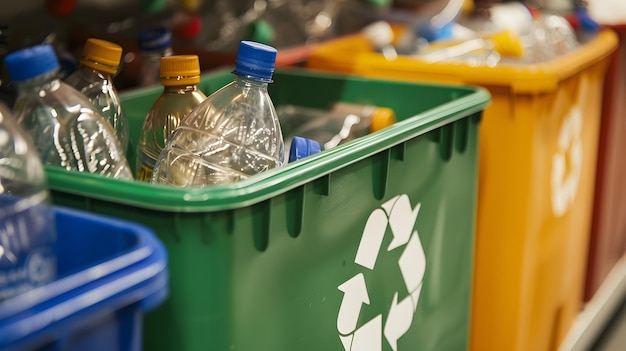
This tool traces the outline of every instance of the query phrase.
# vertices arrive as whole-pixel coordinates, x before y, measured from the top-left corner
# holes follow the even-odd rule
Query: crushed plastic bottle
[[[29,136],[19,127],[8,109],[0,103],[0,301],[30,290],[54,280],[56,276],[56,252],[55,248],[56,228],[43,166]]]
[[[462,62],[472,66],[486,65],[492,67],[496,65],[500,62],[502,57],[520,58],[524,57],[525,53],[524,47],[521,38],[513,32],[508,30],[488,36],[465,40],[451,40],[432,43],[413,57],[429,63],[444,62]]]
[[[132,179],[130,168],[114,130],[85,96],[59,79],[57,73],[59,65],[51,45],[43,44],[13,52],[5,58],[10,77],[17,85],[18,95],[14,110],[15,117],[20,125],[32,138],[44,164],[59,166],[69,170],[88,172],[121,179]]]
[[[138,36],[138,43],[143,61],[141,65],[141,70],[138,85],[144,87],[159,84],[160,80],[160,61],[161,57],[173,56],[173,50],[171,46],[171,31],[166,28],[160,27],[154,27],[142,30]]]
[[[281,127],[273,104],[267,90],[273,74],[277,49],[257,42],[241,41],[237,57],[234,81],[225,86],[211,95],[187,115],[171,136],[158,159],[153,173],[152,182],[177,186],[192,186],[201,187],[235,182],[283,164],[284,148]]]
[[[182,118],[207,97],[197,86],[200,81],[200,69],[198,57],[194,55],[180,55],[161,58],[160,72],[161,78],[161,83],[164,87],[163,92],[151,107],[142,126],[137,153],[137,179],[143,181],[150,182],[156,161],[172,133],[180,124]]]
[[[361,105],[342,102],[337,102],[328,110],[289,105],[278,106],[277,111],[285,136],[285,145],[290,146],[295,135],[317,141],[325,150],[382,129],[393,124],[396,120],[394,111],[389,108],[370,105]],[[290,154],[291,150],[287,149],[285,154]]]
[[[107,41],[91,38],[86,41],[80,61],[79,69],[65,79],[66,83],[82,93],[89,98],[98,111],[111,125],[115,131],[118,139],[122,146],[122,150],[127,150],[128,146],[128,120],[122,105],[116,88],[113,82],[113,76],[118,70],[122,53],[122,48],[118,45]]]

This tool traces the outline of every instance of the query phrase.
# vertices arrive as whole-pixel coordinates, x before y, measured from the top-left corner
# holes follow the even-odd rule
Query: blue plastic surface
[[[168,288],[167,255],[162,243],[158,241],[151,230],[136,224],[89,213],[55,207],[57,229],[58,279],[42,287],[4,301],[0,306],[0,350],[12,350],[115,351],[140,351],[141,347],[143,314],[161,304],[167,298]]]
[[[236,61],[235,74],[241,75],[258,79],[262,81],[271,81],[272,76],[274,71],[277,52],[276,48],[263,44],[250,41],[241,41],[239,47]]]
[[[291,143],[289,157],[288,162],[294,162],[301,159],[317,153],[321,152],[321,146],[317,141],[310,139],[298,136],[294,136]]]
[[[167,28],[159,27],[153,27],[142,30],[138,35],[138,42],[140,50],[145,52],[162,51],[171,46],[171,32]]]
[[[5,57],[5,62],[10,78],[15,81],[24,81],[53,71],[59,68],[59,63],[55,52],[52,46],[48,44],[42,44],[20,50],[10,54]]]

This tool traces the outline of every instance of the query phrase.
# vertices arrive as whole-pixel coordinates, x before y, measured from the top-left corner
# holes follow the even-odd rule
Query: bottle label
[[[54,243],[56,239],[53,213],[51,207],[46,203],[29,204],[10,195],[0,195],[0,250],[0,301],[48,283],[56,278],[56,252]]]
[[[152,177],[152,173],[156,163],[156,160],[148,156],[144,153],[140,151],[137,156],[139,161],[140,161],[137,170],[136,178],[141,181],[150,182]]]

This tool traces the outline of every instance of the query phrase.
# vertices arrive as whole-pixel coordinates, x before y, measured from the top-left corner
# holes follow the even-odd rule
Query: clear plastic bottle
[[[465,40],[447,40],[439,42],[433,42],[413,57],[429,63],[444,62],[462,62],[471,66],[484,65],[493,66],[499,63],[502,57],[508,57],[518,59],[524,57],[525,53],[525,48],[521,38],[515,33],[509,30],[494,33],[481,37]]]
[[[14,110],[15,117],[20,125],[32,138],[44,164],[59,166],[69,170],[88,172],[121,179],[132,179],[130,168],[114,130],[85,96],[59,79],[57,73],[59,65],[51,45],[43,44],[20,50],[10,54],[5,59],[10,77],[17,84],[18,95]]]
[[[55,248],[56,230],[53,212],[50,202],[43,166],[29,136],[20,128],[8,109],[0,103],[0,301],[32,289],[52,281],[56,276],[56,253]]]
[[[128,144],[128,121],[120,100],[117,90],[114,85],[113,80],[113,76],[118,70],[122,53],[122,48],[117,44],[98,39],[91,38],[86,41],[82,54],[79,69],[65,79],[65,82],[87,96],[100,113],[113,127],[120,142],[123,150],[127,150]]]
[[[141,65],[141,69],[138,86],[149,86],[159,84],[160,80],[160,58],[173,55],[173,51],[171,47],[171,31],[166,28],[160,27],[143,29],[138,36],[138,43],[143,61]]]
[[[370,105],[361,105],[342,102],[337,102],[328,110],[289,105],[278,106],[277,111],[285,137],[285,146],[290,147],[293,137],[298,136],[314,140],[320,143],[324,150],[328,149],[384,128],[395,123],[395,112],[389,108]],[[287,149],[285,154],[290,154],[291,150]]]
[[[277,51],[272,47],[254,42],[242,41],[239,47],[236,64],[234,81],[212,94],[202,103],[195,108],[181,121],[181,125],[174,131],[156,163],[152,179],[153,183],[168,184],[178,186],[205,186],[235,182],[283,164],[284,147],[281,129],[277,115],[267,89],[272,77]]]
[[[180,120],[207,97],[197,86],[200,81],[200,70],[198,57],[194,55],[179,55],[161,58],[160,72],[161,76],[161,83],[164,87],[163,92],[152,106],[147,115],[142,128],[139,140],[137,155],[136,178],[143,181],[150,182],[155,163],[171,134],[180,124]]]

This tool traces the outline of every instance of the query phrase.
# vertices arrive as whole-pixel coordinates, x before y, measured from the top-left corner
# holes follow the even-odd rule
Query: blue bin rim
[[[63,276],[48,284],[6,300],[0,303],[0,348],[7,347],[42,334],[50,333],[71,323],[75,324],[92,316],[117,310],[135,303],[145,312],[149,311],[157,307],[168,297],[168,287],[167,253],[163,245],[149,228],[132,222],[61,207],[54,206],[55,218],[67,217],[85,219],[90,222],[98,222],[106,226],[117,227],[122,226],[138,239],[135,246],[108,259]],[[62,235],[60,231],[58,227],[56,235]]]

